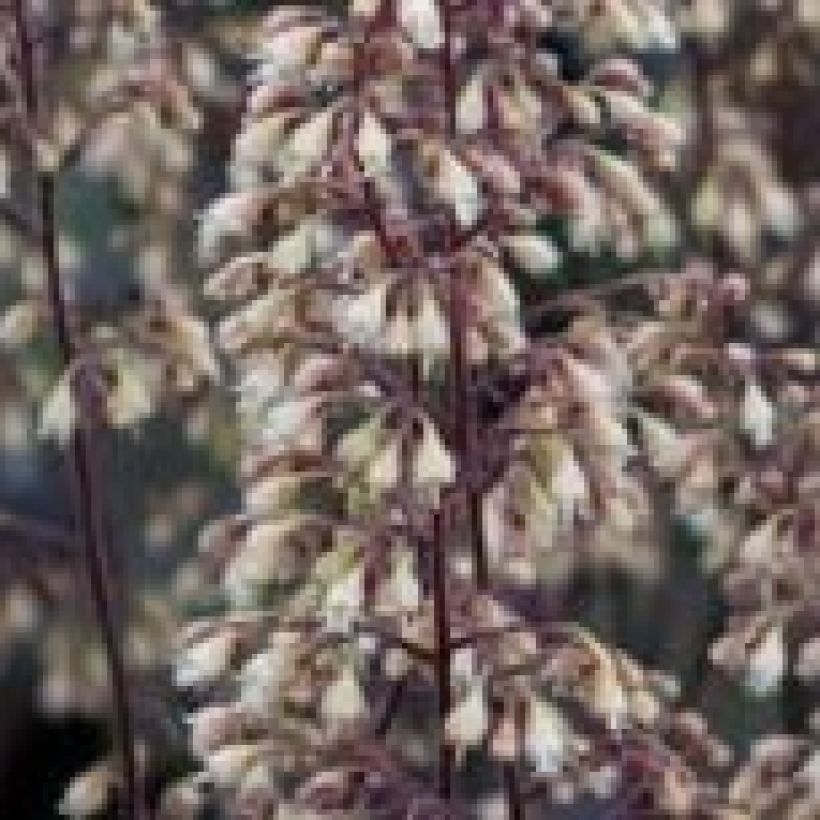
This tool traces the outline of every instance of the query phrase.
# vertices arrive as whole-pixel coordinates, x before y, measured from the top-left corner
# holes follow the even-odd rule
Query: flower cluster
[[[39,406],[39,425],[21,411],[28,462],[38,462],[36,431],[60,445],[70,489],[71,525],[60,528],[7,517],[13,536],[7,545],[26,557],[2,558],[24,566],[8,596],[3,575],[4,635],[34,641],[44,668],[39,684],[39,702],[47,711],[82,711],[98,717],[114,703],[123,766],[107,760],[76,780],[67,790],[62,810],[73,816],[94,813],[115,796],[126,811],[136,812],[135,740],[129,721],[128,674],[155,668],[173,615],[169,600],[135,589],[133,610],[110,585],[119,583],[108,535],[106,480],[99,459],[106,429],[132,429],[171,397],[192,396],[217,375],[206,326],[194,313],[176,277],[174,242],[180,232],[180,214],[190,210],[183,197],[199,122],[198,95],[203,89],[202,62],[187,45],[167,42],[157,10],[140,0],[102,4],[13,1],[0,8],[0,264],[7,275],[0,329],[0,347],[19,377],[21,403]],[[128,204],[130,225],[102,222],[84,231],[73,196],[90,191]],[[89,640],[86,598],[105,635],[102,643]],[[135,281],[113,288],[111,282],[124,267]]]
[[[163,39],[157,12],[142,2],[123,3],[99,20],[77,8],[78,19],[69,21],[77,40],[60,49],[42,47],[46,32],[59,24],[62,11],[47,4],[38,10],[23,5],[23,27],[11,24],[4,30],[3,117],[3,143],[0,152],[0,185],[7,199],[3,204],[4,258],[20,270],[20,296],[0,319],[0,344],[13,352],[39,341],[53,311],[47,294],[48,264],[42,249],[47,234],[54,247],[54,263],[61,269],[73,354],[44,403],[41,432],[65,441],[75,427],[77,415],[72,384],[89,368],[100,374],[106,422],[116,427],[130,427],[149,415],[163,395],[192,391],[217,373],[205,329],[171,279],[168,237],[163,234],[182,205],[180,196],[191,159],[190,143],[198,124],[191,73],[184,60],[174,55]],[[139,282],[116,317],[97,317],[93,310],[83,313],[88,265],[87,250],[63,225],[63,189],[86,173],[116,177],[125,196],[155,216],[144,221],[138,243],[131,249],[137,258]],[[79,89],[70,82],[44,83],[45,76],[56,76],[63,64],[84,65],[85,81]],[[51,213],[41,214],[42,191],[36,177],[47,181]],[[113,239],[114,246],[130,241],[127,236]],[[16,208],[32,198],[31,207]]]
[[[649,342],[629,324],[613,331],[602,309],[585,311],[564,335],[535,338],[523,318],[522,291],[550,280],[566,250],[543,227],[551,218],[567,226],[570,249],[615,248],[625,255],[674,237],[671,218],[638,166],[668,169],[682,135],[673,121],[649,108],[650,81],[620,50],[674,47],[673,30],[655,3],[451,2],[447,0],[355,0],[343,19],[309,6],[276,10],[264,24],[244,120],[231,163],[232,190],[201,215],[200,254],[214,268],[205,289],[228,306],[217,335],[233,374],[243,435],[242,510],[204,530],[200,551],[221,587],[215,614],[190,624],[175,665],[178,682],[203,703],[190,715],[192,745],[204,768],[167,797],[171,816],[215,796],[230,816],[458,817],[476,810],[519,817],[528,803],[598,799],[620,811],[718,812],[719,794],[700,776],[727,757],[696,716],[674,710],[675,686],[575,624],[552,591],[584,557],[643,568],[640,553],[656,546],[646,476],[637,468],[629,400],[641,389],[697,400],[697,386],[673,375],[649,385],[634,383],[633,361]],[[590,56],[584,82],[571,82],[546,42],[568,30],[580,35]],[[662,437],[667,429],[647,415],[644,427]],[[465,784],[479,770],[488,773],[480,789]],[[616,135],[628,157],[607,148]]]

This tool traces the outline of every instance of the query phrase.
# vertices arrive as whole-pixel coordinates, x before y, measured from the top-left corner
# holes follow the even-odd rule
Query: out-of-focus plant
[[[780,733],[758,737],[726,793],[727,804],[746,817],[810,817],[820,811],[816,718],[811,718],[817,675],[817,477],[818,473],[817,342],[817,207],[811,156],[796,157],[794,151],[812,127],[788,110],[794,99],[816,99],[817,21],[814,3],[759,4],[691,4],[693,123],[692,199],[688,202],[695,236],[707,260],[695,265],[697,283],[681,280],[656,303],[660,319],[642,328],[630,349],[637,353],[635,376],[648,387],[661,372],[687,389],[688,407],[648,394],[641,426],[648,459],[656,476],[669,490],[673,508],[702,544],[703,567],[718,575],[728,617],[722,618],[709,654],[712,664],[741,682],[751,698],[780,699],[787,713]]]
[[[744,671],[753,690],[776,691],[788,667],[783,625],[810,603],[813,554],[808,545],[813,529],[799,522],[813,507],[813,477],[816,471],[815,418],[816,343],[817,205],[810,178],[805,191],[787,182],[780,169],[796,163],[782,134],[800,127],[777,107],[778,98],[790,100],[797,89],[816,86],[809,66],[816,65],[818,24],[816,4],[797,2],[715,5],[696,1],[682,6],[682,27],[691,37],[696,160],[690,216],[709,260],[701,269],[706,289],[701,306],[676,328],[666,322],[654,353],[666,359],[671,350],[679,351],[674,367],[700,392],[704,407],[694,430],[681,437],[681,427],[657,427],[660,458],[676,452],[675,469],[700,475],[700,485],[687,512],[696,513],[698,529],[710,545],[706,561],[726,571],[727,598],[742,613],[714,650],[715,660],[736,671]],[[673,312],[691,310],[692,304],[680,296],[667,305]],[[647,374],[659,366],[659,360],[646,359]],[[791,602],[783,607],[777,603],[781,594]]]
[[[220,586],[213,614],[191,623],[178,654],[177,681],[204,701],[190,716],[192,746],[204,769],[167,795],[168,817],[193,816],[210,799],[228,817],[521,817],[559,802],[592,800],[621,816],[724,816],[708,773],[726,758],[698,715],[674,710],[674,685],[574,623],[559,594],[568,559],[634,563],[641,543],[655,549],[649,480],[633,461],[635,406],[633,321],[609,322],[607,298],[620,289],[655,292],[667,277],[640,277],[535,304],[533,315],[576,302],[582,315],[566,333],[541,339],[525,331],[520,291],[550,280],[562,256],[545,223],[561,222],[579,246],[637,248],[674,237],[671,219],[640,168],[668,169],[681,134],[672,122],[646,105],[651,85],[629,50],[674,47],[675,36],[660,4],[421,0],[355,1],[341,18],[311,7],[283,8],[267,17],[244,120],[230,165],[234,189],[202,214],[200,252],[216,269],[207,282],[208,294],[232,305],[217,334],[235,375],[243,435],[243,510],[206,528],[201,549]],[[570,33],[585,44],[585,79],[571,81],[549,43]],[[698,399],[687,381],[660,373],[650,387],[677,407]],[[697,272],[680,278],[691,289],[701,282]]]
[[[208,81],[204,56],[164,37],[158,10],[141,1],[98,4],[32,3],[10,0],[2,5],[0,45],[0,184],[4,261],[20,271],[20,295],[0,320],[0,335],[5,355],[26,357],[56,348],[57,367],[48,356],[42,361],[54,378],[40,410],[40,432],[63,448],[71,486],[72,526],[65,533],[8,516],[9,546],[25,545],[26,575],[36,597],[52,603],[76,598],[76,574],[81,566],[103,637],[101,655],[87,639],[79,639],[70,618],[64,616],[46,639],[43,656],[48,672],[42,689],[47,706],[93,704],[100,683],[110,685],[120,762],[105,763],[75,781],[67,792],[61,809],[72,816],[94,813],[115,796],[125,816],[143,816],[133,694],[129,686],[129,666],[157,662],[151,622],[169,623],[170,607],[140,598],[138,615],[126,614],[128,590],[116,567],[104,463],[105,429],[136,427],[171,397],[193,395],[217,373],[205,326],[191,311],[182,289],[169,278],[174,253],[167,233],[176,224],[171,217],[188,211],[182,200],[199,116],[194,99]],[[106,304],[106,313],[88,302],[85,280],[96,263],[64,228],[73,186],[83,185],[83,176],[115,177],[120,195],[148,214],[137,235],[120,234],[114,241],[133,248],[139,278],[123,304]],[[43,555],[55,565],[42,577],[33,571]],[[13,601],[30,601],[18,586]]]

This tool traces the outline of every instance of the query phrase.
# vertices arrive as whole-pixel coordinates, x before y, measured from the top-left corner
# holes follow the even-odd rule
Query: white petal
[[[534,698],[530,704],[530,711],[525,738],[525,749],[527,757],[533,765],[539,775],[551,775],[560,772],[567,757],[569,732],[566,720],[554,705]]]
[[[227,630],[217,632],[205,639],[197,642],[186,648],[177,660],[175,671],[175,678],[177,685],[181,688],[189,688],[212,683],[224,673],[231,659],[235,646],[235,636]]]
[[[20,301],[10,307],[0,317],[0,344],[11,346],[18,346],[25,345],[33,339],[40,327],[41,311],[35,301]]]
[[[641,434],[651,465],[663,478],[670,478],[678,475],[685,463],[688,449],[685,445],[683,439],[673,427],[657,417],[642,412],[639,416],[639,422]]]
[[[567,447],[554,471],[551,481],[551,489],[557,503],[559,519],[566,525],[571,525],[579,515],[585,515],[589,504],[589,489],[587,479],[579,463],[571,449]]]
[[[73,778],[63,795],[59,804],[58,810],[60,814],[72,818],[78,818],[98,816],[107,806],[112,795],[112,791],[116,782],[116,777],[110,765],[106,763],[101,763]]]
[[[466,696],[448,715],[445,726],[446,737],[461,751],[480,745],[486,735],[488,728],[488,719],[486,699],[483,681],[479,679],[471,688]]]
[[[483,203],[477,179],[465,165],[450,152],[445,150],[440,155],[440,162],[437,181],[438,194],[454,208],[457,220],[462,227],[468,228],[475,224],[483,208]]]
[[[415,324],[416,342],[416,349],[429,357],[436,357],[446,355],[449,350],[449,336],[446,316],[438,301],[433,295],[428,293],[422,300]]]
[[[782,627],[774,625],[767,629],[762,638],[750,655],[746,676],[746,684],[753,693],[759,696],[764,696],[770,694],[778,688],[785,672],[786,664],[786,651]]]
[[[324,720],[330,724],[344,723],[357,720],[367,713],[367,704],[352,665],[347,665],[339,676],[324,692],[321,705],[321,713]]]
[[[356,568],[328,588],[323,607],[324,616],[327,628],[333,632],[344,633],[348,631],[352,622],[359,614],[363,601],[362,589],[363,585],[363,574],[360,568]]]
[[[399,23],[416,46],[422,49],[436,50],[443,45],[443,32],[437,0],[399,0],[398,9]]]
[[[69,375],[64,375],[57,384],[43,406],[40,420],[39,431],[41,438],[55,438],[60,444],[64,445],[70,440],[77,423],[77,410]]]
[[[259,744],[252,744],[237,744],[226,746],[208,756],[207,769],[210,776],[218,786],[225,788],[235,787],[240,783],[244,775],[263,750]]]
[[[757,382],[751,380],[747,383],[740,410],[740,427],[750,438],[756,448],[762,448],[770,445],[774,437],[775,417],[776,417],[774,405],[770,402]]]
[[[239,699],[242,706],[258,713],[265,714],[274,703],[287,676],[293,667],[293,657],[289,650],[292,643],[281,639],[275,642],[272,648],[253,656],[243,667],[240,678],[241,683]]]
[[[780,519],[778,516],[772,516],[750,532],[743,541],[740,548],[740,558],[743,563],[764,567],[769,566],[774,556]]]
[[[420,486],[438,486],[450,484],[455,480],[455,463],[437,431],[432,423],[428,422],[424,424],[424,430],[422,440],[415,457],[416,465],[415,470],[416,480]]]
[[[527,274],[535,276],[542,276],[550,274],[557,268],[561,261],[561,253],[549,238],[532,233],[519,233],[505,237],[504,244],[517,266],[521,267]]]
[[[382,448],[370,464],[368,475],[368,482],[371,487],[378,492],[392,489],[397,483],[399,478],[400,454],[400,443],[397,437],[393,437]]]
[[[336,107],[328,106],[310,117],[293,131],[281,153],[280,162],[280,171],[286,179],[293,179],[311,171],[327,153],[329,146],[336,115]]]
[[[412,612],[419,609],[422,595],[420,584],[415,572],[413,556],[409,553],[402,553],[397,560],[395,566],[382,591],[382,597],[388,606],[402,612]]]
[[[463,89],[458,99],[457,120],[459,132],[467,134],[478,132],[484,127],[486,115],[485,90],[485,79],[482,70],[477,70],[470,78]]]
[[[385,332],[386,304],[389,285],[385,282],[381,282],[360,296],[338,300],[334,305],[334,323],[339,333],[351,343],[363,346],[374,344]]]
[[[389,134],[379,119],[370,111],[365,111],[356,139],[356,149],[358,157],[366,172],[373,176],[383,175],[390,167],[392,148],[392,142]]]
[[[376,15],[381,7],[382,0],[351,0],[349,8],[351,16],[366,19],[370,19]]]

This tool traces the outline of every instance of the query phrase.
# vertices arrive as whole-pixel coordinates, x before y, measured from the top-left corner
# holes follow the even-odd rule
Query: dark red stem
[[[475,581],[480,590],[486,589],[489,579],[486,551],[483,533],[482,498],[474,483],[476,468],[476,410],[472,386],[468,350],[469,316],[470,309],[461,268],[453,257],[450,273],[450,288],[449,323],[451,350],[453,421],[454,436],[459,466],[459,483],[466,497],[469,538],[472,547]],[[452,11],[449,0],[442,0],[441,7],[444,38],[442,53],[442,68],[448,137],[457,138],[457,81],[455,60],[453,52],[453,34]],[[446,240],[446,252],[453,254],[457,246],[455,226],[449,222]]]
[[[446,723],[451,707],[451,657],[449,607],[448,598],[446,540],[441,511],[437,511],[433,516],[432,539],[432,591],[434,615],[435,647],[435,671],[439,727],[438,791],[441,799],[449,799],[452,793],[453,750],[446,737]]]
[[[126,667],[120,644],[121,636],[115,611],[111,567],[111,545],[100,472],[100,459],[96,439],[99,395],[87,372],[83,370],[77,374],[74,386],[75,400],[81,410],[81,420],[71,442],[68,464],[72,487],[75,529],[81,542],[96,615],[103,641],[111,684],[116,730],[121,758],[124,796],[122,810],[127,820],[136,820],[144,816],[141,809],[133,728]],[[58,247],[54,174],[49,169],[36,169],[39,216],[41,225],[41,246],[46,274],[47,297],[53,320],[56,339],[64,368],[71,368],[75,359],[75,349],[70,326],[68,309],[63,293]],[[39,109],[35,48],[23,0],[14,0],[15,21],[20,57],[20,73],[27,113],[35,125]]]

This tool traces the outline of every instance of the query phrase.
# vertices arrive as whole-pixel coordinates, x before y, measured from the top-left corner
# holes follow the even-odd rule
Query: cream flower
[[[212,684],[224,674],[232,660],[236,645],[236,636],[232,631],[225,629],[214,631],[211,635],[186,647],[176,659],[175,678],[177,685],[181,688],[191,688]]]
[[[761,696],[769,695],[779,687],[786,669],[786,650],[782,626],[778,624],[774,624],[765,630],[749,656],[745,679],[747,687],[755,694]]]
[[[70,374],[65,374],[59,381],[48,397],[41,411],[39,430],[40,436],[44,438],[53,438],[62,445],[68,443],[76,427],[78,416]]]
[[[210,754],[207,759],[206,769],[209,775],[216,785],[225,788],[235,787],[241,784],[243,778],[253,765],[264,753],[266,749],[265,745],[261,743],[243,743],[225,746]]]
[[[375,346],[385,333],[386,325],[386,306],[389,287],[389,282],[379,282],[361,295],[337,300],[334,306],[334,323],[340,334],[351,343],[365,347]]]
[[[469,228],[475,224],[483,209],[483,202],[477,178],[454,154],[446,149],[442,149],[439,154],[438,170],[436,180],[436,191],[441,198],[453,207],[457,219],[462,227]]]
[[[646,413],[640,413],[638,417],[642,439],[651,465],[663,478],[672,478],[679,475],[685,464],[688,457],[688,449],[682,436],[670,425],[661,419]]]
[[[249,228],[249,216],[253,213],[255,204],[253,198],[245,193],[236,193],[224,196],[213,203],[202,215],[200,219],[198,243],[199,257],[205,264],[214,262],[224,239],[230,236],[242,236]]]
[[[445,731],[448,741],[453,744],[459,753],[463,754],[467,749],[480,746],[486,736],[489,727],[488,710],[486,700],[485,685],[482,679],[477,679],[469,690],[465,698],[460,701],[447,717]]]
[[[270,647],[252,657],[243,667],[240,674],[240,689],[239,702],[246,708],[258,714],[265,715],[278,698],[282,687],[293,670],[299,643],[299,636],[291,633],[276,633],[270,643]]]
[[[486,81],[484,72],[478,68],[464,86],[458,98],[457,121],[459,131],[466,134],[478,132],[484,127],[486,116]]]
[[[415,347],[425,358],[426,362],[444,356],[449,349],[449,335],[446,317],[439,302],[432,293],[426,292],[423,296],[415,323]]]
[[[223,583],[226,592],[235,605],[248,606],[254,603],[259,593],[267,585],[276,580],[288,581],[294,571],[293,558],[288,548],[289,541],[299,530],[305,521],[304,517],[297,513],[284,518],[261,522],[251,527],[224,572]]]
[[[455,480],[456,465],[453,458],[445,446],[434,424],[429,421],[425,421],[422,438],[419,446],[415,454],[415,478],[418,485],[425,487],[432,487],[436,488],[450,484]]]
[[[96,765],[72,779],[61,799],[58,808],[59,814],[71,818],[81,818],[98,816],[108,805],[113,793],[117,780],[116,773],[108,761]]]
[[[537,698],[531,698],[524,742],[525,754],[539,775],[553,775],[559,773],[566,762],[570,747],[570,731],[565,718],[553,704]]]
[[[363,570],[357,566],[328,587],[322,606],[322,611],[326,626],[329,631],[344,634],[349,630],[354,620],[359,616],[363,602]]]
[[[443,32],[438,3],[436,0],[398,0],[398,16],[400,24],[409,37],[418,48],[426,50],[434,50],[440,48],[443,42]]]
[[[387,491],[395,487],[398,482],[400,474],[400,464],[401,442],[398,436],[392,436],[382,447],[370,463],[368,470],[368,484],[374,492],[379,493]]]
[[[352,665],[346,665],[341,674],[324,692],[321,705],[321,714],[326,724],[335,727],[361,719],[367,712],[367,704],[354,669]]]
[[[383,585],[381,591],[380,598],[382,605],[389,611],[396,613],[410,613],[418,611],[422,600],[422,593],[420,584],[415,571],[413,554],[406,550],[401,552],[395,560],[392,572]]]
[[[549,238],[533,233],[517,233],[506,236],[503,241],[503,245],[510,255],[514,263],[529,275],[536,276],[545,276],[550,274],[557,268],[561,261],[561,256],[560,252]]]
[[[740,427],[749,437],[754,446],[759,449],[767,446],[773,442],[776,417],[776,412],[773,404],[767,397],[760,386],[756,381],[750,380],[746,386],[740,408]]]
[[[551,479],[550,487],[557,506],[559,520],[566,525],[572,524],[578,516],[583,516],[587,514],[590,500],[588,483],[586,475],[570,447],[565,447],[559,459]]]
[[[378,117],[369,110],[364,113],[356,139],[356,151],[360,162],[367,173],[373,176],[381,176],[389,170],[392,151],[392,141],[388,132]]]

